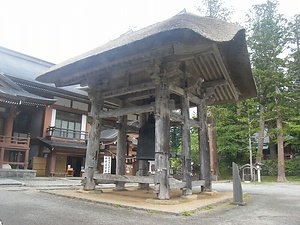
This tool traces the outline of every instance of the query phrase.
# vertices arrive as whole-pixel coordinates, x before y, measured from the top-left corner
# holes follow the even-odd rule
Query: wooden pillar
[[[212,117],[211,116],[210,123],[208,123],[208,136],[209,140],[210,158],[210,162],[211,170],[210,168],[212,180],[217,180],[219,173],[218,158],[217,149],[216,138],[215,123],[215,119]]]
[[[29,153],[29,149],[26,149],[25,154],[24,167],[25,170],[27,170],[28,166]]]
[[[5,121],[4,136],[11,137],[12,135],[13,125],[15,116],[14,114],[10,114],[6,119]]]
[[[47,134],[47,129],[50,125],[51,126],[52,110],[53,109],[52,106],[48,106],[45,108],[44,115],[43,130],[43,136],[44,138]]]
[[[100,138],[101,130],[101,124],[102,120],[99,116],[100,114],[100,110],[102,110],[103,106],[103,99],[101,99],[99,93],[96,89],[95,84],[89,84],[89,88],[90,88],[88,91],[89,97],[91,101],[91,120],[89,121],[91,125],[90,128],[88,141],[86,154],[85,171],[85,181],[83,189],[86,190],[94,190],[95,188],[94,173],[96,169],[97,165],[97,160],[99,153]]]
[[[4,168],[3,167],[4,155],[4,149],[5,151],[4,147],[1,148],[0,157],[0,169]]]
[[[50,158],[49,167],[49,171],[50,175],[55,172],[56,157],[56,152],[55,150],[51,150]]]
[[[186,187],[183,191],[183,195],[191,195],[192,193],[192,178],[191,165],[191,161],[190,154],[191,156],[190,141],[190,135],[189,114],[189,98],[187,93],[185,92],[184,96],[182,96],[181,101],[181,111],[184,119],[184,123],[182,126],[182,165],[183,179],[186,183]]]
[[[126,152],[127,148],[126,139],[127,138],[126,134],[127,120],[127,116],[124,115],[119,117],[119,124],[121,125],[119,131],[118,129],[117,146],[116,166],[116,175],[125,175],[125,170]],[[115,190],[124,190],[125,188],[125,183],[123,182],[117,182],[116,185]]]
[[[164,200],[170,198],[169,181],[168,182],[169,170],[169,159],[170,149],[169,145],[170,139],[170,117],[169,100],[170,96],[169,89],[166,78],[161,74],[156,78],[156,86],[155,109],[155,189],[158,195],[158,198]]]
[[[199,146],[200,154],[199,152],[200,160],[200,179],[205,180],[204,189],[204,191],[211,191],[212,187],[211,185],[210,166],[210,158],[209,145],[208,136],[207,115],[207,106],[205,100],[205,95],[204,93],[201,97],[199,106],[197,107],[197,111],[200,124],[200,128],[198,130]]]
[[[25,151],[24,166],[25,171],[28,167],[29,154],[30,146],[29,148],[30,144],[30,134],[28,134],[27,139],[27,147]]]
[[[148,160],[143,160],[139,159],[138,162],[138,175],[141,176],[148,176],[149,172],[149,165]],[[139,115],[139,127],[141,128],[147,121],[147,113],[143,113]],[[139,183],[139,189],[149,189],[149,184],[143,183]]]

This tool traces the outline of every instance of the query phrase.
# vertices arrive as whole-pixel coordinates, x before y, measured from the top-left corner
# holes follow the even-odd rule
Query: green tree
[[[296,14],[293,18],[289,25],[291,29],[291,53],[289,58],[288,69],[288,75],[291,81],[290,86],[289,84],[288,89],[291,93],[289,100],[291,110],[292,114],[288,123],[289,127],[288,132],[291,138],[287,139],[287,144],[291,144],[295,149],[300,149],[300,14]],[[300,152],[297,153],[300,154]]]
[[[268,0],[265,4],[255,5],[248,17],[248,25],[250,33],[248,40],[248,45],[251,50],[251,59],[253,68],[253,72],[257,84],[258,92],[258,99],[260,111],[260,124],[258,148],[256,159],[259,163],[263,154],[263,142],[264,138],[265,122],[270,122],[276,120],[276,128],[278,152],[278,181],[286,181],[284,166],[284,157],[283,140],[284,136],[283,131],[283,122],[286,117],[285,100],[288,93],[286,90],[289,80],[285,74],[285,61],[281,56],[288,47],[289,34],[288,30],[287,21],[283,16],[277,12],[278,2]]]
[[[202,14],[207,17],[216,18],[225,21],[230,21],[231,19],[232,10],[224,6],[225,4],[226,3],[222,0],[202,0],[202,4],[199,4],[196,6],[198,11]]]
[[[178,154],[180,152],[181,140],[181,130],[179,126],[172,126],[170,129],[170,151],[172,155]]]

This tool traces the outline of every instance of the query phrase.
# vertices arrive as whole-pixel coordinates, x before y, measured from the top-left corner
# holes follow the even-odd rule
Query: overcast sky
[[[0,46],[7,48],[54,63],[58,63],[97,47],[111,40],[116,38],[127,31],[131,28],[135,30],[169,18],[178,13],[185,8],[189,12],[197,14],[196,5],[200,4],[202,0],[0,0]],[[230,4],[234,11],[233,21],[244,22],[244,16],[253,4],[258,4],[266,2],[266,0],[229,0]],[[295,14],[300,14],[300,0],[279,0],[279,12],[285,14],[288,19]]]

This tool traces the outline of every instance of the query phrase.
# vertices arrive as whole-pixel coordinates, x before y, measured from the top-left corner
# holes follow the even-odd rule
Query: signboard
[[[104,156],[103,170],[103,174],[111,174],[111,156]]]

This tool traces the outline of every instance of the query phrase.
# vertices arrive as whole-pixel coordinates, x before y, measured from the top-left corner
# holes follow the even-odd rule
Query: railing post
[[[30,144],[30,134],[28,134],[27,139],[27,147],[25,151],[24,167],[25,170],[27,170],[28,166],[29,152],[30,146],[29,148]]]

